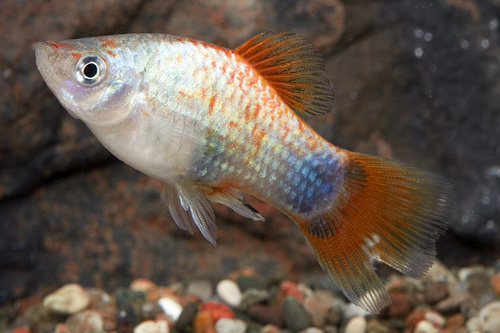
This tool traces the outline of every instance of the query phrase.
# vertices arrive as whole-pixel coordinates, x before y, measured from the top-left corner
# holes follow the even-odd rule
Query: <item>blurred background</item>
[[[264,278],[279,275],[297,279],[322,272],[294,224],[276,210],[251,198],[247,199],[267,219],[263,224],[251,221],[217,205],[218,245],[215,249],[197,232],[193,237],[177,228],[160,196],[163,184],[132,169],[109,154],[93,136],[83,123],[70,117],[47,88],[36,68],[32,43],[45,40],[57,40],[131,32],[155,32],[186,36],[233,48],[262,31],[292,31],[306,36],[318,47],[336,91],[336,108],[327,116],[308,119],[309,123],[329,140],[341,147],[403,161],[443,176],[455,186],[456,202],[449,232],[438,242],[438,258],[448,266],[483,265],[500,265],[500,196],[500,0],[196,0],[98,0],[76,1],[38,0],[3,0],[0,8],[0,304],[33,293],[44,293],[69,282],[109,289],[128,284],[136,277],[145,277],[163,285],[203,275],[223,276],[248,267]]]

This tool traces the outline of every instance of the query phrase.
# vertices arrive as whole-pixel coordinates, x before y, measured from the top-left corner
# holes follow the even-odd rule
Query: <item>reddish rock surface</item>
[[[197,233],[191,237],[176,227],[160,197],[162,184],[133,170],[110,155],[81,122],[70,117],[47,88],[37,70],[31,44],[38,41],[132,32],[159,32],[189,36],[233,48],[258,32],[291,30],[307,36],[318,46],[336,90],[337,101],[334,113],[308,121],[326,138],[345,148],[401,160],[442,175],[455,185],[458,203],[452,219],[451,231],[439,244],[439,257],[446,263],[470,263],[498,258],[500,239],[500,134],[499,18],[500,4],[495,0],[433,1],[388,0],[384,1],[294,0],[165,1],[161,0],[18,1],[6,0],[0,6],[0,34],[2,41],[0,52],[0,128],[0,304],[25,295],[46,294],[69,281],[112,290],[142,276],[162,285],[203,275],[225,276],[244,267],[251,267],[261,276],[319,274],[321,270],[292,222],[274,209],[253,199],[248,200],[266,219],[266,223],[256,223],[242,218],[225,207],[217,207],[219,238],[215,249]]]

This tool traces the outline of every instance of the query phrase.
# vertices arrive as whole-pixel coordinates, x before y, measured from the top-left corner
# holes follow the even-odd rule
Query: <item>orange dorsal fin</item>
[[[242,57],[250,64],[269,82],[284,101],[288,105],[297,112],[306,115],[323,115],[331,110],[334,99],[334,94],[332,86],[325,72],[323,61],[319,56],[315,47],[308,40],[301,36],[293,33],[277,33],[265,32],[254,37],[235,49],[236,53]]]

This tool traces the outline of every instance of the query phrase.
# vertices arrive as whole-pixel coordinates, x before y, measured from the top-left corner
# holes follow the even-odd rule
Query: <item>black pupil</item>
[[[83,69],[83,74],[88,78],[93,78],[97,75],[98,71],[98,68],[96,64],[92,62],[85,65],[85,67]]]

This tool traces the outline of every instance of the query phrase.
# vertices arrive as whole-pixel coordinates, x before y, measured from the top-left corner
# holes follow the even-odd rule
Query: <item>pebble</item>
[[[426,311],[418,310],[414,310],[406,317],[405,322],[405,326],[412,332],[419,322],[425,319],[425,315]]]
[[[281,305],[281,309],[283,317],[283,321],[286,327],[290,329],[291,331],[296,332],[303,330],[308,327],[312,325],[311,318],[309,314],[304,308],[297,298],[290,296],[283,298]]]
[[[232,280],[227,279],[220,281],[217,285],[216,290],[217,294],[224,302],[233,307],[238,307],[242,300],[242,293],[238,286],[238,284]]]
[[[434,304],[442,300],[448,296],[448,286],[447,282],[443,281],[439,281],[435,282],[432,282],[427,288],[425,292],[425,300],[429,303]]]
[[[497,273],[496,275],[492,277],[491,282],[491,284],[497,294],[497,297],[500,297],[500,274]]]
[[[421,320],[417,325],[414,331],[414,333],[439,333],[438,329],[434,327],[432,323],[428,321],[424,320]]]
[[[130,289],[136,291],[140,291],[147,292],[156,288],[156,284],[151,281],[147,279],[137,279],[133,281],[130,286]]]
[[[301,331],[299,332],[301,333],[325,333],[324,330],[321,329],[317,327],[309,327]]]
[[[64,323],[59,323],[55,328],[53,333],[67,333],[71,332],[69,326]],[[22,332],[12,331],[10,332],[13,333],[20,333]],[[30,333],[29,328],[28,330],[27,328],[26,333]]]
[[[445,328],[452,331],[457,330],[463,328],[465,328],[465,324],[466,322],[465,317],[461,314],[454,314],[447,320]]]
[[[65,314],[73,314],[85,309],[89,306],[90,301],[90,297],[86,290],[82,286],[78,284],[68,284],[58,289],[52,293],[46,296],[43,300],[43,306],[51,311],[51,312]]]
[[[279,327],[276,326],[271,324],[269,324],[261,328],[261,333],[280,333],[280,331]]]
[[[280,297],[280,298],[293,297],[300,301],[303,301],[304,297],[303,293],[302,292],[296,284],[290,281],[283,281],[280,285],[279,291]]]
[[[304,307],[308,312],[311,316],[313,326],[321,327],[324,326],[325,323],[333,306],[339,303],[334,302],[334,297],[331,292],[323,290],[316,290],[310,296],[306,297],[303,303]],[[335,321],[339,322],[336,317]],[[333,312],[338,312],[333,310]]]
[[[247,312],[250,318],[255,321],[264,325],[268,325],[268,324],[279,327],[283,327],[283,319],[281,310],[278,308],[265,305],[256,304],[249,307]]]
[[[481,325],[478,317],[476,316],[469,318],[466,323],[466,328],[467,332],[480,332],[481,328]]]
[[[355,316],[365,316],[370,314],[366,311],[357,306],[352,303],[348,303],[344,308],[344,312],[343,314],[344,318],[346,321],[350,319]]]
[[[434,309],[443,314],[452,314],[460,312],[460,307],[473,298],[468,292],[460,292],[451,295],[438,303],[434,307]]]
[[[388,307],[388,314],[390,317],[403,318],[409,314],[411,310],[409,299],[409,294],[401,292],[395,292],[393,291],[388,293],[392,299],[392,303]]]
[[[389,333],[389,328],[381,322],[375,319],[372,319],[368,321],[367,326],[367,332],[372,333]]]
[[[169,329],[168,322],[165,320],[158,320],[154,321],[152,320],[148,320],[143,322],[134,328],[134,333],[169,333]]]
[[[204,310],[200,310],[196,315],[194,319],[193,326],[193,333],[215,333],[214,324],[214,322],[210,312]]]
[[[443,327],[446,321],[446,320],[442,315],[437,312],[433,311],[427,311],[425,314],[425,320],[428,321],[436,327],[439,328]]]
[[[234,312],[225,304],[221,304],[214,301],[211,301],[206,303],[201,306],[201,310],[207,311],[210,313],[213,320],[215,322],[222,318],[234,318],[235,316]]]
[[[262,281],[252,276],[242,275],[236,279],[236,283],[237,283],[241,291],[244,292],[248,289],[268,290],[266,284]]]
[[[163,297],[158,300],[158,303],[163,310],[165,314],[172,318],[175,322],[178,319],[182,312],[183,308],[176,300],[169,297]]]
[[[500,332],[500,301],[497,301],[490,303],[483,308],[482,308],[478,315],[480,328],[485,332],[489,332],[494,333]]]
[[[247,326],[245,322],[239,319],[223,318],[222,318],[216,322],[215,327],[215,331],[218,333],[244,333],[246,330]]]
[[[355,316],[349,320],[345,328],[345,333],[361,333],[366,332],[367,326],[367,321],[365,317],[363,316]]]
[[[198,306],[196,303],[192,302],[188,302],[188,303],[184,305],[183,310],[176,322],[175,325],[175,329],[178,331],[183,331],[192,325],[194,319],[198,310]]]
[[[186,294],[189,296],[194,296],[203,302],[208,302],[212,298],[213,294],[213,290],[212,283],[207,279],[196,279],[189,282],[189,283],[186,289]]]
[[[71,332],[92,333],[99,333],[103,332],[104,328],[104,324],[102,319],[100,315],[96,312],[92,310],[87,310],[78,313],[71,316],[67,319],[66,323],[69,328]]]
[[[251,306],[255,304],[260,304],[265,302],[269,300],[270,299],[270,295],[269,291],[263,289],[259,289],[249,288],[250,289],[246,289],[243,293],[241,302],[239,306],[239,309],[244,310],[246,310]]]

